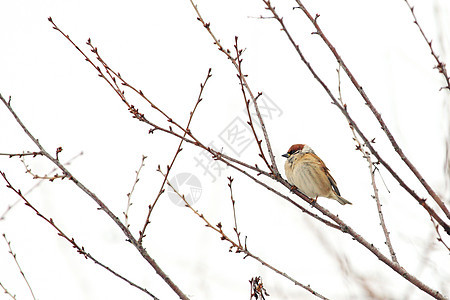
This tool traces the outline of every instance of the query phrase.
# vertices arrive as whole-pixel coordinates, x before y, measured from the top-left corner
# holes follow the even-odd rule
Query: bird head
[[[283,157],[288,158],[292,156],[293,155],[297,154],[314,153],[314,152],[312,149],[312,148],[305,144],[294,144],[289,148],[288,152],[282,155]]]

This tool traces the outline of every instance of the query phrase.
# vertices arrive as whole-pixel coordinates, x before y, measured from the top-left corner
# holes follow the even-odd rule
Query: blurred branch
[[[74,238],[69,238],[54,222],[52,218],[49,219],[40,213],[24,196],[21,191],[13,187],[10,182],[7,178],[4,172],[0,171],[0,173],[7,184],[6,186],[17,194],[25,203],[29,207],[40,217],[48,223],[58,232],[58,236],[60,236],[70,243],[74,249],[76,249],[78,253],[82,255],[87,259],[91,259],[95,264],[99,265],[114,275],[128,283],[132,286],[137,288],[152,297],[153,299],[158,300],[155,296],[145,289],[135,284],[116,272],[111,269],[97,260],[90,254],[81,246],[81,247],[75,242]],[[4,233],[3,235],[6,241],[6,237]],[[25,277],[21,270],[22,275]],[[29,286],[31,292],[32,294],[31,288]],[[12,255],[12,250],[10,252]]]
[[[349,122],[349,126],[353,136],[353,140],[355,141],[356,145],[356,150],[359,150],[362,154],[363,158],[367,161],[370,173],[372,186],[375,195],[371,196],[375,199],[376,203],[381,226],[385,237],[386,242],[385,243],[388,248],[393,262],[398,263],[398,261],[390,239],[390,233],[387,229],[381,207],[382,206],[379,197],[378,190],[375,179],[375,175],[374,164],[372,161],[371,156],[369,152],[365,151],[364,144],[361,143],[354,129],[351,125]],[[343,101],[341,90],[341,86],[340,67],[337,69],[338,77],[338,87],[339,97],[338,99],[343,107],[347,109],[347,105]]]
[[[414,24],[416,24],[422,36],[430,49],[431,53],[437,64],[434,68],[435,68],[442,74],[447,85],[448,86],[441,87],[441,89],[448,89],[450,92],[450,78],[447,72],[446,65],[446,64],[441,61],[439,55],[437,55],[433,48],[432,44],[432,40],[429,40],[427,37],[418,21],[414,12],[414,7],[409,4],[408,0],[404,0],[408,7],[414,19]]]
[[[246,242],[242,246],[238,237],[238,242],[236,242],[226,235],[222,228],[222,224],[220,222],[216,225],[212,225],[212,223],[208,221],[204,215],[197,210],[194,209],[185,198],[185,196],[179,193],[179,191],[173,187],[169,181],[167,181],[167,185],[169,185],[172,189],[183,201],[187,207],[201,219],[205,222],[207,228],[210,228],[215,231],[221,235],[221,240],[225,240],[231,244],[229,251],[232,252],[233,250],[237,253],[242,253],[246,254],[244,258],[250,257],[259,262],[264,266],[268,268],[282,276],[295,284],[295,285],[299,286],[321,299],[328,299],[312,289],[309,285],[305,285],[299,282],[292,277],[272,266],[262,259],[258,257],[248,250]],[[160,172],[162,176],[166,176],[159,167],[157,172]]]
[[[7,244],[9,249],[9,252],[12,256],[20,272],[20,273],[24,279],[32,296],[34,300],[36,300],[36,298],[30,285],[26,277],[24,272],[22,270],[17,259],[16,255],[13,251],[11,247],[11,242],[7,240],[7,238],[5,234],[3,232],[3,237]],[[0,173],[5,179],[6,181],[6,177],[5,177],[3,172],[0,172]]]
[[[337,61],[362,97],[367,105],[378,121],[393,147],[400,157],[420,182],[446,215],[450,221],[450,212],[447,208],[444,203],[406,156],[396,141],[380,114],[374,106],[365,92],[337,52],[335,48],[327,38],[321,29],[317,21],[319,14],[313,17],[300,0],[295,0],[299,7],[305,14],[314,26],[317,31],[313,32],[319,35],[328,47],[335,57]],[[379,160],[400,184],[403,187],[429,212],[432,210],[429,206],[425,208],[425,203],[426,199],[421,199],[413,195],[412,191],[391,168],[378,154],[362,134],[354,122],[350,119],[349,119],[374,156]],[[283,22],[275,13],[275,8],[271,9],[270,1],[264,1],[266,4],[269,10],[271,10],[275,17],[285,30]],[[447,224],[443,225],[439,220],[435,218],[444,228],[450,236],[450,226]],[[340,108],[346,117],[348,117],[348,113]],[[295,45],[294,41],[289,37],[291,41],[298,50],[298,45]],[[445,64],[440,66],[445,68]],[[334,98],[332,102],[336,102]],[[310,66],[307,67],[311,70]],[[289,34],[285,31],[288,36]]]
[[[134,237],[128,229],[112,211],[90,190],[74,177],[65,166],[61,164],[61,162],[48,153],[39,142],[29,131],[19,118],[11,106],[10,103],[5,100],[0,93],[0,99],[4,104],[27,135],[35,144],[43,154],[46,157],[52,162],[79,188],[84,192],[99,205],[101,210],[105,212],[116,224],[119,227],[130,242],[138,251],[141,255],[152,267],[155,271],[171,288],[181,299],[189,299],[178,287],[171,279],[159,266],[153,258],[151,258],[147,251],[142,246]]]

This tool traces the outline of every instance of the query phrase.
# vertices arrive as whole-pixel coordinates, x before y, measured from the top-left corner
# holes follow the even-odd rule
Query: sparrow
[[[282,155],[282,156],[287,158],[285,165],[285,171],[288,182],[298,188],[305,195],[316,200],[317,200],[318,196],[336,200],[343,205],[352,203],[341,196],[336,183],[325,164],[315,153],[312,148],[304,144],[294,144],[289,149],[287,153]]]

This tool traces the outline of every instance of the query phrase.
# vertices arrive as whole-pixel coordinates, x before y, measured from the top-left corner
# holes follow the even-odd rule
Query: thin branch
[[[450,219],[450,212],[444,203],[406,156],[394,138],[380,114],[374,106],[365,92],[344,62],[343,60],[334,47],[325,35],[318,24],[317,19],[318,15],[315,17],[312,16],[302,3],[301,0],[295,0],[299,7],[305,14],[314,26],[316,28],[316,32],[322,39],[328,47],[335,57],[340,66],[343,68],[349,78],[364,100],[366,105],[367,105],[378,121],[382,129],[386,134],[394,149],[420,182],[442,210],[444,212],[448,219]],[[376,151],[365,141],[364,141],[372,152],[377,158],[389,171],[406,190],[405,186],[399,181],[399,177],[395,176],[391,168],[387,168],[387,163],[380,159]],[[443,70],[445,70],[445,65],[439,62],[438,59],[439,67]],[[450,235],[450,228],[447,224],[447,228],[443,226],[448,234]],[[448,77],[445,71],[444,77],[445,75],[448,83]],[[415,16],[411,8],[411,10],[415,19]],[[409,3],[405,0],[410,8]],[[420,203],[421,201],[416,198]],[[429,44],[431,48],[431,42]],[[358,133],[362,137],[360,133]]]
[[[0,156],[8,156],[9,158],[16,157],[23,158],[21,157],[27,156],[31,156],[35,157],[39,155],[44,155],[40,152],[34,152],[26,151],[28,152],[18,153],[0,153]]]
[[[321,299],[328,299],[312,289],[309,285],[305,285],[299,282],[292,277],[272,266],[262,259],[258,257],[249,251],[246,244],[242,245],[236,242],[226,235],[222,228],[222,224],[220,222],[216,225],[212,225],[212,223],[208,221],[204,215],[197,210],[194,209],[185,198],[185,196],[179,193],[179,191],[173,187],[169,181],[167,181],[167,185],[169,185],[172,189],[183,201],[187,207],[201,219],[205,222],[207,228],[210,228],[217,232],[221,236],[221,240],[225,240],[231,244],[229,251],[233,251],[233,250],[237,253],[244,253],[245,257],[250,257],[256,260],[266,267],[277,273],[287,279],[311,293],[317,297]],[[166,175],[160,170],[162,169],[158,169],[162,176]]]
[[[0,283],[0,287],[3,289],[4,293],[8,295],[8,297],[9,295],[11,299],[17,300],[16,297],[16,295],[12,295],[6,288],[6,286],[5,288],[1,282]]]
[[[153,210],[158,200],[164,191],[164,187],[170,172],[178,155],[182,150],[183,139],[180,139],[180,142],[171,162],[167,167],[167,170],[159,191],[152,205],[149,205],[149,209],[147,217],[144,225],[142,229],[139,233],[139,238],[138,242],[142,244],[142,240],[145,235],[145,231],[147,227],[150,222],[150,217]],[[190,132],[190,125],[194,114],[199,104],[203,100],[202,96],[205,86],[208,81],[208,79],[212,76],[211,72],[211,68],[209,68],[207,75],[203,83],[200,84],[200,89],[198,97],[195,105],[193,109],[190,113],[190,116],[188,122],[184,131],[183,138]]]
[[[7,206],[6,210],[0,216],[0,221],[3,221],[10,210],[18,204],[21,200],[20,196],[13,204]],[[41,180],[36,183],[24,193],[23,192],[24,196],[28,195],[30,193],[44,182],[44,180]],[[65,166],[69,166],[75,159],[83,155],[83,151],[82,151],[70,159],[65,163],[64,164]],[[54,172],[59,168],[55,167],[47,174],[51,174]]]
[[[435,290],[428,286],[411,274],[398,264],[392,261],[381,253],[375,246],[366,240],[338,217],[330,212],[326,209],[318,204],[315,204],[315,208],[331,219],[341,227],[341,231],[349,234],[358,242],[374,254],[380,260],[411,283],[430,295],[438,299],[446,299],[439,291]],[[275,9],[271,4],[269,0],[262,0],[266,5],[266,9],[272,12],[273,16],[279,23],[290,41],[294,46],[301,59],[313,75],[316,80],[320,83],[335,104],[347,118],[349,122],[355,129],[363,140],[365,144],[377,158],[381,162],[381,158],[364,135],[351,118],[346,109],[342,107],[325,83],[321,79],[314,70],[304,56],[299,47],[295,42],[286,27],[281,17],[276,13]],[[420,199],[415,193],[407,187],[395,172],[394,172],[387,163],[385,167],[392,171],[393,176],[399,179],[403,187],[408,188],[411,195],[415,196],[416,199],[439,223],[450,235],[450,227],[426,204],[424,199]],[[309,203],[312,200],[302,194],[297,189],[292,191],[301,198]],[[288,188],[292,187],[286,180],[279,178],[277,180]]]
[[[51,176],[46,175],[48,174],[43,175],[39,175],[33,172],[29,166],[29,165],[26,164],[25,159],[24,157],[20,157],[22,158],[20,159],[26,170],[25,172],[29,174],[33,177],[33,179],[47,180],[51,182],[52,182],[57,179],[61,179],[62,180],[66,178],[68,177],[65,175],[55,174]]]
[[[435,223],[433,219],[431,217],[432,223],[433,221],[433,226],[437,234],[438,238],[437,237],[438,242],[442,243],[446,249],[450,252],[450,248],[445,242],[442,238],[442,237],[439,230],[439,225]]]
[[[298,44],[296,44],[286,27],[283,20],[276,12],[270,1],[262,1],[267,5],[266,9],[272,12],[275,18],[280,24],[284,32],[296,50],[301,59],[313,76],[320,84],[328,94],[332,101],[344,115],[355,130],[362,139],[371,152],[377,159],[392,175],[399,183],[423,208],[443,227],[446,232],[450,235],[450,226],[426,203],[426,199],[419,197],[398,175],[384,159],[380,156],[349,114],[346,108],[341,105],[328,87],[318,75],[302,53]]]
[[[46,157],[51,161],[79,188],[84,192],[99,205],[101,210],[105,212],[116,224],[119,227],[130,242],[138,251],[141,255],[152,267],[155,271],[169,286],[180,298],[184,300],[189,299],[178,287],[171,279],[159,266],[155,261],[135,238],[128,229],[112,211],[90,190],[72,175],[66,167],[58,160],[48,153],[39,142],[29,131],[19,118],[9,103],[5,100],[0,93],[0,99],[5,105],[26,134],[35,144],[44,155]]]
[[[374,165],[372,161],[370,153],[365,151],[364,146],[360,141],[353,127],[349,124],[353,137],[353,139],[356,143],[356,150],[359,150],[362,154],[363,158],[368,162],[369,172],[370,170],[371,181],[374,193],[373,198],[375,199],[376,203],[381,226],[385,237],[385,243],[388,248],[393,262],[398,263],[398,261],[390,239],[390,234],[387,229],[381,207],[382,206],[379,197],[378,190],[375,179],[375,174]],[[338,84],[339,100],[342,106],[346,107],[346,105],[343,101],[341,89],[340,66],[337,70],[338,76]]]
[[[240,76],[242,80],[242,84],[247,91],[253,103],[255,108],[256,114],[260,123],[269,156],[271,160],[271,165],[267,164],[267,166],[276,178],[280,175],[277,167],[268,135],[267,131],[256,101],[257,97],[255,97],[248,84],[246,80],[245,76]],[[227,56],[227,57],[232,63],[238,72],[240,68],[236,58],[232,57],[229,49],[225,49],[220,42],[213,33],[210,28],[210,23],[205,22],[200,13],[196,4],[191,0],[190,2],[195,11],[197,15],[197,20],[202,23],[203,27],[207,30],[209,34],[214,41],[214,44],[218,46],[218,50]],[[263,153],[261,147],[260,156],[265,157],[264,153]],[[255,141],[259,143],[258,139]],[[267,160],[264,161],[267,162]]]
[[[406,0],[405,1],[414,19],[414,24],[416,24],[420,32],[428,46],[430,48],[431,54],[434,58],[437,64],[434,68],[435,68],[443,75],[444,79],[446,82],[447,86],[441,87],[441,89],[446,89],[450,90],[450,78],[447,72],[446,65],[446,64],[441,61],[439,57],[434,50],[432,44],[432,40],[429,40],[427,37],[418,21],[414,12],[414,7],[410,5],[410,3]]]
[[[237,76],[239,80],[247,113],[249,119],[247,123],[250,127],[254,136],[254,138],[258,146],[259,150],[259,155],[267,166],[270,166],[265,156],[261,145],[262,141],[258,137],[253,123],[251,114],[250,109],[250,100],[247,100],[246,92],[244,82],[246,76],[242,72],[242,60],[241,56],[244,50],[238,48],[238,38],[239,37],[235,36],[235,43],[234,47],[236,54],[237,68],[238,72]],[[256,98],[262,94],[260,92]],[[254,102],[256,106],[256,104],[256,100]]]
[[[49,219],[40,213],[24,196],[21,191],[12,186],[10,182],[7,178],[4,172],[0,171],[0,173],[7,184],[6,186],[18,195],[25,203],[29,207],[40,217],[46,221],[49,224],[58,232],[58,236],[60,236],[70,243],[77,252],[82,255],[87,259],[91,259],[94,263],[99,265],[114,275],[125,281],[135,288],[137,288],[152,297],[153,299],[158,300],[155,296],[145,289],[137,285],[130,281],[126,278],[119,274],[97,260],[90,254],[85,250],[83,246],[80,247],[75,241],[74,238],[69,238],[54,222],[52,218]],[[3,235],[6,241],[6,237],[3,233]]]
[[[233,195],[232,187],[232,183],[234,179],[230,176],[228,177],[227,177],[229,181],[228,186],[230,190],[230,197],[232,205],[234,222],[235,225],[233,229],[235,231],[237,238],[238,243],[241,248],[242,246],[240,238],[240,234],[241,234],[238,230],[236,214],[235,205],[235,201]]]
[[[23,271],[20,266],[15,253],[13,251],[11,247],[11,242],[7,240],[7,238],[5,234],[3,232],[3,237],[7,244],[9,249],[9,252],[12,256],[20,272],[20,273],[24,279],[32,296],[34,300],[36,300],[36,298],[30,285]],[[0,172],[2,176],[4,173]]]
[[[138,170],[136,172],[136,176],[132,187],[130,192],[127,195],[127,206],[125,212],[123,212],[125,217],[125,226],[129,227],[128,218],[129,220],[129,208],[130,208],[132,204],[131,201],[131,197],[137,184],[139,180],[139,175],[142,169],[145,165],[144,162],[147,157],[148,156],[142,155],[142,158],[141,163]]]

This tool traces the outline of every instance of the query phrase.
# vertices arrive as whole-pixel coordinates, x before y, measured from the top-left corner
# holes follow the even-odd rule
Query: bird
[[[282,155],[283,157],[287,158],[285,165],[285,171],[288,182],[298,188],[302,193],[316,201],[317,201],[318,196],[336,200],[342,205],[353,204],[341,196],[335,180],[334,180],[325,164],[315,153],[312,148],[305,144],[294,144],[289,148],[288,152]]]

